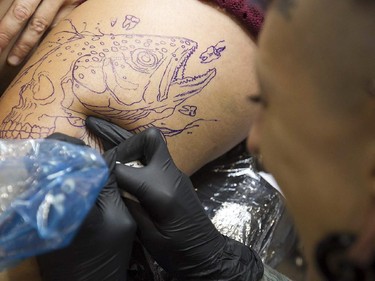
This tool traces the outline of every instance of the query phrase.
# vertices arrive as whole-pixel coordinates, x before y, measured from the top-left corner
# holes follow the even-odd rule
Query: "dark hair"
[[[251,4],[259,7],[261,10],[266,11],[269,5],[272,1],[273,0],[246,0]]]

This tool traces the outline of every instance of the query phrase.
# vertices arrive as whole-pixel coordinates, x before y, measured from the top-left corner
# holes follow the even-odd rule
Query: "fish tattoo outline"
[[[174,136],[192,128],[199,127],[199,122],[219,120],[213,119],[209,120],[196,117],[197,109],[195,105],[184,105],[185,101],[198,94],[209,84],[216,75],[216,67],[210,68],[203,74],[187,76],[186,68],[190,58],[198,48],[198,43],[185,37],[130,33],[115,34],[102,32],[98,28],[96,32],[78,31],[72,21],[67,19],[72,30],[58,32],[57,40],[48,42],[47,47],[38,51],[41,56],[18,75],[12,86],[19,88],[19,103],[12,107],[0,126],[0,138],[43,138],[54,132],[62,124],[83,128],[85,124],[84,118],[87,112],[105,119],[126,125],[130,131],[137,132],[148,127],[157,126],[166,137]],[[168,118],[174,114],[181,114],[193,118],[180,128],[165,127],[154,123],[165,124],[161,121]],[[134,29],[141,20],[134,16],[127,15],[121,27],[127,31]],[[59,113],[50,112],[47,107],[53,103],[60,103],[62,109]],[[45,69],[53,63],[57,66],[52,73]],[[118,19],[111,19],[110,24],[111,28],[118,23]],[[43,126],[39,126],[32,120],[43,120]],[[41,108],[44,114],[38,113]],[[85,111],[77,109],[83,107]],[[81,138],[88,137],[82,134]]]

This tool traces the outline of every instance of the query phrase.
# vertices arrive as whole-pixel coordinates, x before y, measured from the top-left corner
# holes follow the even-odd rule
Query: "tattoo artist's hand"
[[[115,177],[113,173],[115,166],[115,161],[117,149],[113,149],[105,153],[103,156],[108,164],[111,172],[110,176],[105,186],[100,193],[95,204],[85,219],[73,241],[65,248],[42,255],[37,258],[43,280],[52,281],[77,281],[81,281],[126,280],[129,261],[136,230],[136,225],[120,196]],[[68,142],[78,145],[85,145],[81,140],[62,134],[57,133],[47,137]]]
[[[263,274],[263,267],[260,258],[249,248],[220,234],[206,215],[189,178],[176,167],[170,155],[161,133],[156,129],[148,129],[119,144],[118,149],[124,153],[117,153],[117,160],[124,163],[140,159],[144,166],[140,168],[133,168],[120,164],[116,164],[116,174],[119,187],[134,195],[140,201],[141,205],[130,201],[126,201],[128,208],[137,222],[138,228],[138,234],[143,244],[153,257],[165,270],[182,280],[259,280]],[[90,117],[91,121],[87,123],[88,128],[95,134],[99,135],[109,144],[118,139],[121,132],[116,125]]]
[[[8,63],[12,65],[16,65],[20,64],[47,31],[49,27],[56,25],[59,21],[71,12],[75,8],[84,1],[80,0],[13,0],[13,2],[9,9],[0,20],[0,55],[10,43],[13,38],[19,36],[13,47],[11,49],[8,55]]]

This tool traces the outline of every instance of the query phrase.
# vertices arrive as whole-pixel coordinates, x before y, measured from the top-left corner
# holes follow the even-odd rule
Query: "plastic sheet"
[[[70,242],[84,218],[94,203],[101,189],[104,185],[108,177],[108,169],[104,160],[98,152],[86,146],[79,146],[60,141],[49,139],[41,140],[0,140],[0,270],[22,259],[65,246]]]
[[[244,142],[225,155],[209,164],[192,177],[194,185],[208,215],[218,230],[223,234],[247,245],[259,253],[264,263],[274,267],[286,257],[296,242],[296,235],[292,221],[286,210],[283,196],[256,172],[252,165],[253,159],[246,151]]]

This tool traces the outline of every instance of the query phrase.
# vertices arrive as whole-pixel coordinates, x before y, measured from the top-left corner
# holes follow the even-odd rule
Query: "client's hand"
[[[12,65],[19,65],[22,61],[40,40],[50,26],[56,25],[59,21],[71,12],[76,6],[85,1],[79,0],[14,0],[9,9],[0,21],[0,54],[9,45],[13,38],[20,36],[12,48],[8,56],[8,62]]]
[[[116,153],[121,151],[114,149],[107,152],[103,155],[110,169],[111,173],[106,185],[100,193],[95,204],[87,216],[78,233],[70,245],[62,249],[42,255],[37,258],[43,280],[62,280],[67,281],[84,280],[91,281],[96,280],[100,281],[107,280],[126,280],[126,275],[136,229],[136,225],[121,198],[117,186],[114,173]],[[47,137],[80,145],[84,145],[83,141],[58,133]]]
[[[116,174],[119,187],[134,195],[140,201],[141,205],[130,201],[125,202],[137,223],[141,241],[157,262],[167,271],[183,280],[259,280],[263,274],[263,267],[260,258],[249,248],[220,234],[206,215],[189,178],[176,167],[171,157],[161,134],[157,129],[148,129],[122,143],[117,148],[124,153],[117,153],[117,160],[124,163],[140,159],[145,167],[135,168],[120,164],[116,165]],[[87,125],[90,130],[110,143],[121,134],[117,126],[104,121],[93,122],[97,119],[91,118]]]

